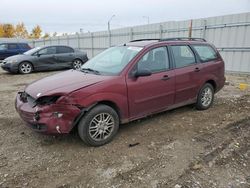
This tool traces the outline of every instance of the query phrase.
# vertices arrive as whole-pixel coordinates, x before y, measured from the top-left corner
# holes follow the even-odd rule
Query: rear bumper
[[[225,76],[223,78],[218,80],[216,90],[215,92],[218,92],[219,91],[224,87],[226,79]]]
[[[73,127],[74,123],[76,119],[80,113],[80,109],[75,106],[71,105],[64,105],[54,104],[48,105],[41,107],[35,106],[37,107],[31,107],[31,105],[27,102],[23,102],[20,98],[20,94],[18,94],[16,98],[15,105],[17,111],[20,116],[27,125],[28,126],[37,132],[40,132],[46,134],[58,134],[69,133]],[[58,114],[63,114],[59,118]]]

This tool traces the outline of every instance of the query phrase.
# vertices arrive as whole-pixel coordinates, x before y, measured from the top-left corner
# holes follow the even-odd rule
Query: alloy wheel
[[[81,68],[82,62],[79,60],[74,60],[73,65],[74,69],[79,70]]]
[[[96,141],[102,141],[110,137],[111,136],[114,129],[115,124],[115,120],[114,120],[113,116],[107,113],[101,113],[94,116],[94,117],[91,121],[89,127],[89,134],[92,139]]]
[[[207,87],[202,91],[201,97],[201,101],[202,105],[206,107],[209,106],[212,101],[213,96],[213,92],[212,92],[211,88]]]
[[[21,68],[20,66],[20,71],[21,69],[22,73],[27,74],[31,72],[32,70],[32,65],[29,63],[22,63]]]

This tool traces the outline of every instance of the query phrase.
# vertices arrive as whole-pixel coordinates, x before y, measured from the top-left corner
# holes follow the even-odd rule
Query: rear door
[[[58,46],[56,47],[57,49],[56,59],[57,65],[59,68],[70,68],[72,67],[72,63],[75,57],[74,56],[74,51],[71,47],[63,46]]]
[[[170,69],[168,52],[166,47],[159,47],[151,50],[146,53],[136,64],[131,72],[142,69],[147,69],[151,71],[153,75],[142,77],[136,78],[128,74],[127,83],[128,92],[129,110],[131,120],[136,119],[161,110],[165,109],[169,106],[173,105],[174,99],[175,82],[174,71]]]
[[[191,101],[189,102],[196,100],[196,97],[199,89],[201,72],[201,64],[197,62],[194,52],[192,50],[189,45],[172,45],[170,46],[175,68],[176,88],[175,104],[185,103]]]
[[[23,53],[31,49],[29,45],[25,43],[20,43],[18,44],[20,52],[21,53]]]

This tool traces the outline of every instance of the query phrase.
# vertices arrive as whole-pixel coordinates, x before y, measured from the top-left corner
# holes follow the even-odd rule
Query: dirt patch
[[[14,104],[14,99],[18,90],[22,89],[27,83],[59,72],[47,72],[22,75],[8,74],[0,71],[0,94],[1,98],[0,113],[0,187],[133,187],[212,187],[250,187],[250,181],[250,111],[250,100],[249,89],[242,91],[238,88],[238,84],[242,82],[250,84],[250,76],[228,75],[229,84],[220,92],[216,96],[214,105],[207,111],[198,111],[191,105],[166,112],[121,126],[117,137],[109,144],[101,147],[95,148],[85,146],[75,132],[68,135],[54,137],[37,134],[25,126],[15,111]],[[128,145],[140,143],[132,147]]]

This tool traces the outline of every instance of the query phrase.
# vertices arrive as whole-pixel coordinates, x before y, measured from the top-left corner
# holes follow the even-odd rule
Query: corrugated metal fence
[[[213,43],[219,50],[225,61],[227,71],[247,73],[250,73],[250,12],[240,14],[220,16],[193,20],[192,37],[199,37],[204,38],[209,42]],[[190,20],[185,21],[172,21],[160,23],[144,25],[127,28],[115,29],[110,32],[106,31],[63,36],[46,39],[35,40],[30,43],[32,46],[51,45],[55,45],[59,44],[64,45],[68,45],[86,51],[89,57],[92,57],[99,53],[110,46],[124,43],[134,39],[149,38],[158,38],[181,37],[188,37],[188,29],[190,24]]]

